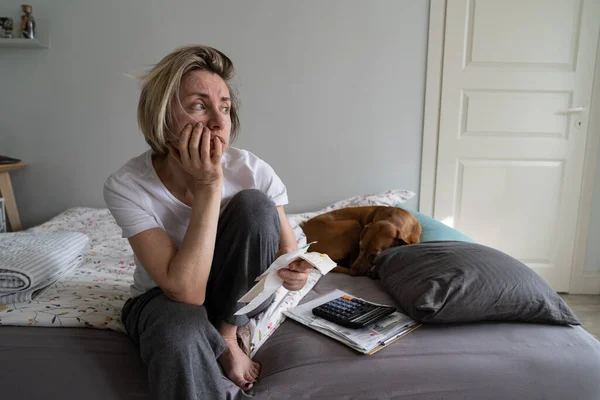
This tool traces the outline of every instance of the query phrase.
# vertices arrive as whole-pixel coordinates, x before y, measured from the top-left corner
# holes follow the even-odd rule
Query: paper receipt
[[[283,281],[279,276],[277,271],[282,268],[287,268],[290,263],[300,259],[304,259],[319,271],[323,276],[334,268],[337,264],[333,261],[325,254],[313,252],[307,253],[309,246],[316,242],[312,242],[292,252],[282,255],[275,260],[263,274],[256,278],[257,284],[237,301],[248,304],[236,312],[235,315],[244,315],[254,310],[265,301],[278,289],[282,286]]]

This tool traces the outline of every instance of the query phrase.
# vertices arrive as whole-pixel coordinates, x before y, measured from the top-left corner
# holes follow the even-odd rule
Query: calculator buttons
[[[312,310],[314,314],[325,319],[346,327],[355,328],[363,328],[387,316],[395,311],[394,307],[380,306],[347,296],[343,296],[316,307]]]

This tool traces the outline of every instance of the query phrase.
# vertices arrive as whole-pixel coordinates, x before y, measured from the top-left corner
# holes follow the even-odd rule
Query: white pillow
[[[306,244],[306,238],[300,224],[318,215],[335,210],[343,208],[366,206],[390,206],[394,207],[405,203],[416,195],[414,192],[403,189],[395,189],[373,194],[355,196],[347,199],[341,200],[318,211],[287,215],[299,245],[302,246]]]

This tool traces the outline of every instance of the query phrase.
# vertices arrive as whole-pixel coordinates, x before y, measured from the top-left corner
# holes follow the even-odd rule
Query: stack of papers
[[[361,353],[366,354],[373,354],[393,342],[399,339],[419,327],[419,323],[408,316],[397,311],[375,323],[365,328],[359,329],[355,329],[347,328],[324,319],[317,316],[312,313],[313,308],[342,296],[353,296],[341,290],[335,290],[327,294],[304,304],[284,312],[284,315],[330,337],[343,343]]]

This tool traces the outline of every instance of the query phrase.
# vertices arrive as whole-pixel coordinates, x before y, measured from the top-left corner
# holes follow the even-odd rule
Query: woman
[[[188,46],[177,49],[159,62],[143,79],[138,108],[138,123],[151,150],[133,158],[107,179],[104,189],[105,201],[134,252],[136,267],[131,299],[124,305],[122,318],[129,335],[139,346],[142,358],[148,368],[150,387],[153,397],[161,399],[217,399],[223,396],[224,387],[220,367],[227,377],[244,390],[251,389],[260,373],[260,366],[249,359],[239,346],[236,337],[236,327],[247,324],[250,316],[233,315],[242,305],[236,301],[253,286],[255,278],[263,272],[277,256],[295,250],[298,244],[282,207],[287,203],[287,189],[271,167],[252,153],[228,146],[239,131],[238,100],[230,85],[234,70],[231,60],[219,50],[203,46]],[[288,290],[300,290],[305,284],[312,266],[303,261],[293,263],[278,272]]]

